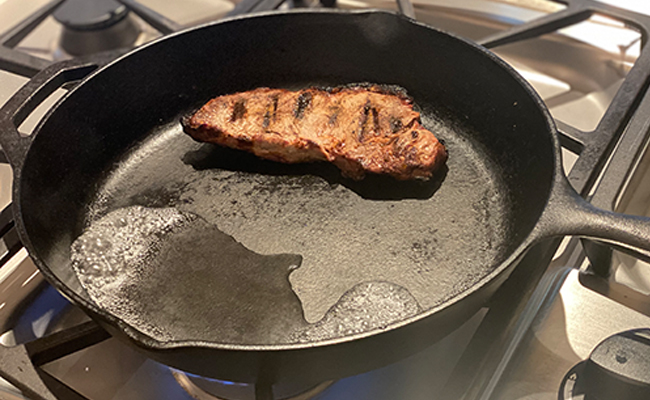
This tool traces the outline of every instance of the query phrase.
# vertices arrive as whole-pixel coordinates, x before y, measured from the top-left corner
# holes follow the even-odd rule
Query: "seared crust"
[[[387,174],[401,180],[417,178],[426,179],[446,162],[447,152],[443,144],[429,131],[421,125],[419,113],[413,110],[413,103],[403,90],[377,85],[357,85],[331,88],[310,88],[298,91],[264,88],[217,97],[206,104],[191,117],[183,121],[184,131],[198,141],[214,143],[251,152],[262,158],[287,163],[296,163],[322,160],[334,163],[344,175],[353,179],[362,179],[366,173]]]

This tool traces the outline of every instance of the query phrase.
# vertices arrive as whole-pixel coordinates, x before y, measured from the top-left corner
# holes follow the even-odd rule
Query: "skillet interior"
[[[316,13],[259,17],[195,29],[140,50],[95,75],[66,98],[39,129],[21,174],[19,203],[31,253],[46,265],[46,271],[65,285],[59,288],[87,298],[70,268],[70,245],[90,220],[117,208],[137,204],[151,207],[172,206],[197,213],[257,253],[301,253],[304,265],[289,278],[308,322],[317,322],[346,291],[365,281],[388,281],[408,290],[424,311],[464,291],[494,270],[529,235],[546,203],[553,175],[554,153],[547,123],[534,98],[500,66],[472,46],[394,15],[383,13]],[[358,184],[342,180],[336,170],[326,165],[286,166],[260,161],[244,154],[195,143],[180,133],[178,118],[213,96],[262,86],[301,87],[310,84],[337,84],[363,81],[395,84],[405,87],[423,110],[423,122],[448,144],[450,155],[447,173],[427,185],[372,178]],[[163,286],[176,288],[176,293],[147,292],[144,303],[155,305],[137,317],[159,327],[177,323],[174,312],[210,316],[211,302],[164,302],[201,288],[207,277],[188,275],[181,277],[161,277]],[[277,343],[277,337],[257,337],[253,343],[225,337],[218,324],[205,326],[216,318],[198,318],[198,325],[190,324],[172,331],[171,340],[199,340],[246,344]],[[257,315],[282,319],[281,306],[258,303]],[[170,313],[155,313],[162,303]],[[287,301],[298,301],[290,292]],[[132,319],[130,323],[147,332]]]

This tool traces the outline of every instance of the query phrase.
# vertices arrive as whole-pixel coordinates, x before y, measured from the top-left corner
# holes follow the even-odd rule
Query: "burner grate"
[[[50,61],[13,49],[46,18],[53,13],[64,0],[55,0],[46,5],[24,20],[19,23],[0,37],[0,69],[26,77],[31,77],[51,64]]]
[[[580,155],[569,176],[570,181],[578,191],[584,195],[588,194],[621,135],[630,125],[630,121],[638,107],[642,97],[648,88],[650,73],[650,52],[644,48],[650,29],[650,17],[622,9],[593,0],[550,0],[555,2],[568,5],[565,9],[559,11],[497,33],[478,41],[486,47],[492,48],[541,36],[584,21],[597,14],[604,15],[620,21],[640,30],[642,39],[642,52],[634,64],[594,132],[584,132],[558,121],[558,126],[562,139],[562,144]]]
[[[41,365],[95,344],[111,337],[93,321],[87,322],[24,344],[12,347],[2,347],[0,351],[0,373],[5,379],[18,388],[27,396],[35,400],[88,400],[40,368]]]
[[[481,45],[491,48],[538,37],[586,20],[597,13],[613,18],[639,30],[641,34],[641,53],[621,85],[595,130],[586,132],[556,120],[562,146],[579,155],[568,176],[573,187],[596,206],[611,210],[636,164],[648,139],[648,116],[650,112],[650,96],[647,92],[650,84],[650,50],[645,46],[650,30],[650,17],[593,0],[549,0],[568,6],[564,9],[478,40]],[[513,340],[525,306],[531,307],[531,296],[562,240],[558,239],[532,249],[491,301],[488,314],[456,367],[442,398],[447,399],[467,398],[465,399],[488,398],[499,379],[503,360],[507,360],[506,347]],[[604,277],[609,274],[612,250],[608,247],[574,237],[568,244],[564,254],[570,254],[564,265],[581,265],[587,256],[591,271]]]

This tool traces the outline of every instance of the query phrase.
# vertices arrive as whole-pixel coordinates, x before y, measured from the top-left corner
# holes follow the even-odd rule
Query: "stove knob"
[[[650,400],[650,329],[639,329],[619,333],[608,338],[598,344],[591,354],[589,359],[577,365],[566,375],[559,394],[559,400],[565,400],[583,398],[587,400]]]

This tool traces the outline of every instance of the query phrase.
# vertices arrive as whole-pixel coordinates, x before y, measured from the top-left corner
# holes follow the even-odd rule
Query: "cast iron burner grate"
[[[513,27],[479,41],[483,45],[490,48],[538,37],[586,20],[595,14],[605,15],[638,29],[642,37],[642,50],[594,132],[584,132],[558,121],[562,145],[579,156],[569,175],[570,183],[585,197],[591,193],[590,199],[595,205],[606,208],[611,207],[647,140],[647,120],[650,113],[650,95],[646,94],[650,80],[650,51],[645,47],[650,29],[650,17],[625,10],[593,0],[550,0],[567,5],[565,9]],[[529,297],[559,244],[559,240],[532,248],[520,265],[489,303],[489,311],[457,366],[442,397],[452,399],[480,394],[485,383],[480,371],[493,371],[498,360],[492,355],[500,353],[506,330],[511,328],[518,309]],[[35,400],[81,400],[87,399],[39,367],[44,364],[89,347],[107,339],[111,336],[95,323],[90,321],[14,347],[0,347],[0,375],[23,392],[28,397]],[[38,72],[46,68],[60,68],[62,72],[68,67],[65,61],[52,66],[50,61],[18,51],[14,48],[64,1],[54,0],[0,36],[0,69],[12,73],[38,80]],[[21,248],[11,216],[11,207],[6,207],[0,214],[0,262],[4,263]],[[120,0],[133,12],[164,35],[180,30],[181,26],[133,0]],[[242,0],[228,16],[277,9],[287,0]],[[608,258],[610,250],[595,249],[590,244],[587,248],[595,272],[605,276],[609,270]],[[270,384],[260,384],[255,390],[256,400],[274,400]],[[412,18],[416,15],[411,0],[397,0],[399,11]],[[38,105],[38,101],[31,101],[21,113],[21,121],[12,121],[18,124]],[[579,241],[573,240],[568,246],[576,258],[585,256],[577,250]],[[88,58],[90,64],[95,56],[102,59],[118,56],[121,52],[104,53]],[[320,0],[323,6],[335,6],[334,0]],[[49,94],[47,88],[38,95],[38,99],[45,99]],[[5,105],[0,111],[0,119],[8,118]],[[14,100],[24,102],[19,90]],[[474,377],[469,383],[467,377]]]

